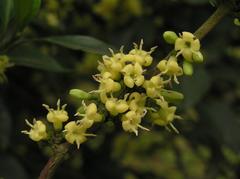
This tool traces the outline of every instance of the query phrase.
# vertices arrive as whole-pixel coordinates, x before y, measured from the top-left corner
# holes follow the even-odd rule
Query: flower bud
[[[240,20],[237,18],[234,19],[234,23],[236,26],[240,26]]]
[[[178,37],[176,33],[172,31],[166,31],[165,33],[164,31],[163,37],[166,42],[170,44],[174,44],[176,40]]]
[[[91,99],[96,98],[94,96],[82,90],[77,89],[73,89],[71,90],[70,90],[69,94],[74,97],[78,98],[82,100]]]
[[[190,77],[193,73],[193,68],[192,64],[186,61],[184,61],[183,64],[183,71],[185,75],[189,75]]]
[[[198,63],[202,63],[203,61],[203,56],[201,52],[199,51],[197,52],[193,52],[193,61]]]
[[[169,90],[163,89],[161,89],[161,96],[163,96],[165,100],[169,102],[176,103],[182,100],[183,100],[184,97],[183,94],[176,91]]]
[[[134,87],[134,81],[131,77],[126,75],[125,77],[124,75],[124,82],[127,87],[132,88]]]
[[[124,101],[120,102],[119,103],[116,107],[116,109],[119,113],[123,113],[127,111],[129,107],[127,103]]]
[[[167,60],[162,60],[158,63],[157,68],[162,72],[163,72],[167,69],[166,66]]]

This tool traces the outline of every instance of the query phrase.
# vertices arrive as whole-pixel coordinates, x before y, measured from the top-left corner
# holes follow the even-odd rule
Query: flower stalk
[[[202,39],[203,38],[219,23],[231,10],[231,5],[227,3],[221,3],[216,10],[201,26],[196,30],[194,34],[198,39]]]
[[[70,145],[69,143],[65,143],[58,145],[54,147],[54,153],[53,155],[48,161],[40,173],[39,178],[37,179],[51,179],[56,169],[63,160],[66,153],[68,152]]]

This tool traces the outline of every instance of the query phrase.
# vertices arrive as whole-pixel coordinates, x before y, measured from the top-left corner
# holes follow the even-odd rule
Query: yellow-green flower
[[[122,116],[121,121],[122,119],[122,126],[125,131],[130,132],[134,132],[137,136],[138,134],[138,128],[139,128],[149,131],[148,129],[140,125],[142,117],[143,117],[142,115],[134,111],[130,111],[128,112]]]
[[[86,132],[86,128],[84,126],[83,127],[79,121],[75,122],[76,121],[72,121],[68,123],[67,123],[64,128],[66,130],[62,131],[65,133],[65,137],[66,141],[70,143],[71,144],[77,143],[76,144],[78,149],[81,146],[79,145],[86,141],[88,136],[96,136],[93,134],[87,134]]]
[[[97,107],[95,103],[93,103],[89,104],[87,107],[86,105],[86,110],[85,117],[92,120],[96,122],[100,122],[102,119],[102,115],[98,113],[97,112]]]
[[[104,57],[103,55],[103,62],[99,62],[98,69],[101,73],[102,74],[106,72],[109,72],[111,74],[111,78],[115,80],[118,80],[121,76],[120,71],[122,70],[123,66],[122,59],[124,55],[123,52],[115,54],[113,53],[115,52],[111,51],[113,56],[111,57],[105,55]]]
[[[20,131],[23,133],[29,135],[29,138],[32,139],[32,140],[37,142],[42,140],[47,139],[48,136],[46,130],[46,126],[42,121],[38,120],[36,122],[35,118],[32,125],[28,120],[25,120],[27,125],[31,127],[30,131]]]
[[[111,115],[115,116],[119,114],[119,113],[123,113],[127,111],[129,107],[127,101],[126,103],[126,99],[119,99],[119,100],[116,98],[110,98],[106,101],[105,106],[107,110],[108,110]]]
[[[57,130],[61,130],[62,128],[62,123],[67,121],[69,119],[67,111],[65,109],[67,105],[66,104],[61,107],[60,104],[60,98],[57,102],[57,108],[56,110],[52,108],[51,109],[48,105],[44,104],[42,105],[49,111],[47,115],[47,120],[52,123],[53,123],[55,129]]]
[[[157,48],[155,47],[151,48],[149,52],[145,51],[142,49],[143,45],[143,41],[142,39],[138,48],[138,45],[134,43],[134,49],[130,51],[128,55],[127,55],[123,58],[124,60],[122,61],[128,61],[126,62],[130,61],[129,62],[133,61],[140,64],[140,65],[145,66],[150,66],[152,63],[153,59],[151,55],[151,53]]]
[[[175,56],[171,56],[168,60],[162,60],[158,63],[157,67],[161,72],[163,74],[169,75],[170,77],[172,76],[174,77],[174,81],[177,83],[179,83],[177,79],[177,76],[179,76],[183,74],[183,70],[179,65],[177,61],[177,58]]]
[[[125,66],[122,70],[122,72],[124,75],[124,82],[127,87],[132,88],[135,86],[133,85],[140,86],[144,83],[144,76],[142,75],[143,71],[143,70],[140,64],[138,63],[134,63],[136,64],[129,64]]]
[[[153,121],[153,123],[161,126],[165,126],[169,125],[177,132],[176,128],[174,127],[172,123],[174,119],[179,119],[182,117],[175,115],[176,109],[176,107],[174,106],[169,107],[167,102],[162,100],[157,100],[157,104],[161,107],[160,108],[157,112],[151,112],[151,117]]]
[[[107,72],[106,72],[100,76],[98,77],[100,78],[95,77],[95,79],[99,82],[100,82],[99,90],[98,90],[101,94],[101,92],[108,93],[119,91],[121,88],[121,87],[120,83],[114,81],[111,77],[112,77],[111,73]]]
[[[128,103],[129,105],[129,110],[134,111],[135,111],[140,114],[144,114],[145,109],[146,95],[143,93],[133,92],[129,97]]]
[[[97,107],[95,103],[92,103],[87,106],[84,103],[85,107],[84,105],[85,114],[82,114],[78,113],[75,115],[82,116],[84,117],[80,120],[80,122],[83,127],[84,128],[88,129],[89,128],[95,123],[93,122],[100,122],[102,119],[102,115],[98,113],[97,112]]]
[[[182,32],[182,34],[175,42],[175,50],[178,52],[177,55],[182,55],[184,59],[190,62],[196,61],[201,62],[199,61],[203,60],[203,57],[200,51],[200,42],[192,33],[188,32]]]
[[[161,76],[160,75],[157,75],[153,76],[150,80],[146,80],[143,85],[144,89],[145,88],[147,96],[151,97],[152,98],[159,97],[159,93],[161,88],[162,90],[164,83],[164,82]]]

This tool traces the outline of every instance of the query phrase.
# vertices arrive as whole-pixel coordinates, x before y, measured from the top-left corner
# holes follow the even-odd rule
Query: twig
[[[55,146],[54,154],[48,161],[42,170],[40,174],[39,179],[50,179],[53,175],[55,171],[58,166],[62,161],[63,160],[66,153],[68,152],[70,144],[66,143],[65,143],[57,146]]]
[[[223,3],[219,5],[219,6],[216,10],[202,25],[196,30],[194,34],[198,39],[202,39],[204,37],[219,23],[223,18],[224,17],[230,12],[232,7],[226,3]]]

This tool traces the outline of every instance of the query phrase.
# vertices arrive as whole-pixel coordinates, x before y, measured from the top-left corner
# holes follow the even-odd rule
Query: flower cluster
[[[167,43],[172,44],[174,45],[173,58],[175,58],[175,61],[183,59],[183,70],[184,74],[188,75],[192,75],[193,71],[192,63],[199,63],[203,62],[203,56],[200,50],[200,41],[192,33],[188,32],[183,32],[177,36],[177,34],[175,32],[171,31],[166,31],[163,35],[164,38]],[[161,71],[163,71],[163,65],[160,65],[159,63],[158,69]],[[172,61],[172,56],[170,56],[168,61]],[[182,72],[181,73],[179,69],[179,74],[183,73]]]
[[[77,112],[76,116],[78,116],[83,117],[79,120],[69,122],[64,125],[64,130],[63,127],[63,123],[67,122],[69,119],[69,117],[68,113],[65,109],[67,104],[60,106],[60,100],[58,100],[57,103],[57,109],[50,108],[48,105],[44,104],[43,105],[48,111],[47,115],[46,116],[47,121],[46,119],[43,123],[43,120],[35,120],[34,118],[33,124],[31,124],[26,120],[27,125],[31,127],[32,128],[28,131],[22,131],[22,133],[29,135],[30,139],[31,139],[37,142],[43,140],[47,140],[51,138],[53,138],[57,136],[57,134],[63,134],[63,138],[68,142],[72,144],[76,143],[76,144],[79,149],[80,144],[86,141],[88,136],[94,136],[96,135],[87,133],[87,130],[93,126],[94,122],[100,122],[102,119],[102,115],[97,112],[97,107],[95,103],[90,103],[92,104],[86,105],[84,102],[84,108],[81,114]]]
[[[111,56],[104,55],[98,66],[99,74],[92,76],[99,84],[98,89],[88,93],[82,90],[74,89],[70,90],[70,95],[82,100],[82,104],[79,108],[75,116],[82,117],[79,120],[67,122],[69,119],[68,113],[65,109],[66,105],[60,106],[60,101],[57,102],[57,109],[50,108],[48,105],[43,105],[48,111],[46,118],[47,125],[41,121],[34,120],[33,124],[27,123],[31,128],[30,131],[23,131],[23,133],[28,134],[31,139],[35,141],[45,140],[51,137],[50,129],[54,131],[52,135],[61,133],[67,142],[72,144],[76,142],[78,149],[80,144],[86,141],[88,136],[96,136],[86,131],[92,127],[95,122],[100,122],[104,119],[111,120],[120,120],[123,130],[138,135],[140,129],[148,131],[150,130],[142,125],[143,121],[148,121],[160,126],[163,126],[169,130],[179,131],[173,125],[174,119],[182,118],[176,114],[177,107],[173,103],[183,99],[183,95],[176,91],[170,90],[172,83],[179,84],[178,77],[184,74],[190,74],[192,71],[192,62],[203,62],[203,57],[200,51],[200,42],[191,32],[184,32],[178,36],[175,32],[167,31],[162,35],[167,43],[174,45],[174,50],[165,58],[155,63],[152,54],[156,47],[152,48],[148,51],[143,50],[143,41],[141,40],[140,45],[134,44],[134,48],[127,53],[123,52],[123,46],[118,53],[114,53],[110,48]],[[89,105],[84,104],[86,100]],[[51,128],[46,126],[52,126]]]
[[[111,56],[103,56],[103,61],[99,63],[98,69],[100,73],[94,76],[95,80],[99,82],[99,88],[97,91],[101,101],[110,115],[121,120],[123,129],[129,132],[133,132],[138,136],[138,129],[149,130],[141,125],[143,119],[149,118],[156,124],[167,127],[169,126],[176,131],[176,130],[172,123],[175,118],[181,118],[175,114],[176,108],[175,106],[169,106],[169,102],[162,92],[160,91],[165,90],[171,86],[172,81],[178,84],[179,82],[177,77],[183,75],[183,71],[184,71],[179,62],[179,58],[183,57],[185,61],[192,62],[197,62],[202,61],[202,55],[200,51],[200,42],[194,35],[188,32],[183,32],[179,37],[173,32],[168,31],[164,35],[165,40],[169,43],[174,44],[175,48],[175,52],[165,59],[161,60],[157,65],[158,71],[160,72],[149,77],[149,66],[152,65],[153,60],[152,53],[155,49],[155,47],[148,51],[143,50],[143,41],[141,41],[140,45],[134,44],[134,48],[127,53],[123,53],[123,48],[121,48],[119,53],[114,53],[111,49]]]

